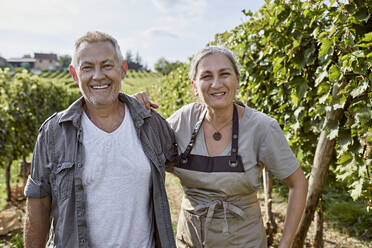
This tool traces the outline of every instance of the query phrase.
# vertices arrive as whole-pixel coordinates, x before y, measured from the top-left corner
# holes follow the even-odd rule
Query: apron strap
[[[231,158],[228,165],[235,168],[238,164],[237,158],[238,156],[238,143],[239,125],[239,121],[237,109],[236,105],[233,102],[233,120],[232,137],[231,154]],[[184,152],[181,155],[181,162],[184,164],[188,163],[187,162],[187,158],[191,152],[192,149],[196,139],[197,135],[199,132],[203,121],[207,112],[207,109],[205,109],[200,116],[199,120],[198,121],[195,125],[194,129],[192,133],[190,141]]]
[[[239,121],[237,109],[236,105],[234,103],[233,118],[232,139],[231,152],[231,159],[229,163],[230,166],[232,167],[236,167],[238,164],[237,158],[238,156],[238,147]]]
[[[190,141],[186,149],[181,155],[181,159],[182,163],[187,163],[187,158],[191,151],[195,142],[197,135],[199,132],[203,121],[207,112],[207,109],[205,109],[200,116],[200,117],[196,124],[195,125],[194,129],[192,133]]]

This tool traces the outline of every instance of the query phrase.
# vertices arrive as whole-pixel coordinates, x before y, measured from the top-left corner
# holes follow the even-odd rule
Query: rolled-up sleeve
[[[36,144],[34,149],[30,173],[24,192],[26,197],[35,198],[42,198],[51,195],[51,189],[50,185],[49,180],[50,171],[48,167],[49,163],[48,158],[48,150],[46,137],[45,130],[41,130],[39,133]]]
[[[272,120],[268,128],[264,141],[261,145],[259,155],[260,161],[276,176],[280,179],[284,179],[291,175],[300,166],[296,158],[288,144],[283,132],[276,120]]]

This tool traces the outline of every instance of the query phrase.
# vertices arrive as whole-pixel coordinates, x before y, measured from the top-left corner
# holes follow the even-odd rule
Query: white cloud
[[[174,6],[175,5],[180,4],[178,3],[182,1],[183,0],[179,1],[181,0],[152,0],[153,4],[158,8],[164,11],[167,11],[169,8]]]
[[[180,38],[180,35],[172,31],[162,28],[152,27],[144,32],[144,35],[149,38],[172,38],[176,39]]]
[[[168,15],[168,16],[176,18],[199,18],[203,16],[207,5],[207,1],[205,0],[151,0],[155,7],[156,7],[160,10]]]

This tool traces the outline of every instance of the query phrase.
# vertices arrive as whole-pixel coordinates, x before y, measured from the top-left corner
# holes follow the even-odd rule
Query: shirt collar
[[[119,93],[118,97],[121,102],[125,103],[129,110],[135,126],[138,128],[144,123],[144,119],[151,117],[151,113],[145,109],[143,105],[133,98],[123,93]],[[61,124],[65,122],[72,122],[75,127],[80,127],[81,123],[81,118],[83,111],[84,98],[81,97],[73,103],[64,111],[62,113],[58,123]]]

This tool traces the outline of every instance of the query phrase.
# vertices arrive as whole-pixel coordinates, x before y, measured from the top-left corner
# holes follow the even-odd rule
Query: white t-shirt
[[[82,119],[84,160],[83,175],[83,182],[86,200],[86,212],[88,231],[89,247],[143,247],[150,248],[155,247],[154,233],[153,205],[151,200],[152,184],[150,163],[144,153],[129,112],[125,106],[125,116],[123,121],[117,129],[111,133],[107,133],[94,125],[84,112]]]

